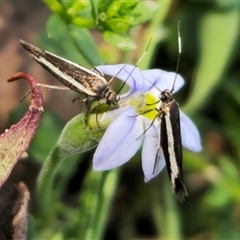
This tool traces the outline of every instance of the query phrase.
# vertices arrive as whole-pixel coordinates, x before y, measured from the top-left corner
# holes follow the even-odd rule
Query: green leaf
[[[212,189],[207,192],[205,196],[205,200],[206,204],[210,206],[212,208],[219,209],[223,208],[229,203],[230,199],[229,195],[224,191],[223,190],[220,186],[214,186]]]
[[[88,19],[77,16],[73,16],[75,17],[71,18],[71,23],[81,28],[92,28],[94,27],[94,23],[93,19],[88,18],[90,19]]]
[[[91,6],[92,6],[92,10],[91,13],[92,11],[92,16],[95,22],[95,24],[96,24],[98,17],[98,1],[92,0],[90,0]]]
[[[229,144],[234,150],[235,148],[235,154],[238,156],[240,156],[240,151],[239,147],[240,137],[239,120],[239,116],[237,116],[238,118],[234,118],[236,119],[232,120],[236,114],[237,113],[228,116],[231,118],[232,115],[232,119],[227,119],[228,117],[226,116],[223,117],[227,118],[223,120],[225,120],[225,124],[223,125],[223,129],[226,136],[227,140],[229,140]],[[226,110],[225,113],[226,115],[234,112],[234,109],[230,108],[232,109],[226,113]],[[227,107],[229,107],[228,105]],[[238,158],[239,160],[239,157]]]
[[[60,54],[61,56],[76,62],[82,65],[87,66],[99,65],[99,61],[101,64],[101,61],[95,45],[89,33],[85,29],[81,29],[75,26],[71,25],[68,28],[63,20],[59,15],[55,14],[50,17],[47,24],[47,29],[48,35],[52,41],[48,40],[50,39],[44,40],[49,44],[51,44],[55,54]],[[94,53],[94,57],[90,55]],[[55,27],[58,26],[58,28]]]
[[[230,8],[239,8],[240,4],[240,2],[238,1],[229,1],[215,0],[214,2],[215,6],[221,9],[222,10],[228,10]]]
[[[211,179],[213,180],[214,188],[214,189],[209,192],[207,196],[208,199],[213,206],[223,207],[223,205],[228,203],[229,201],[234,200],[238,202],[240,202],[240,192],[239,179],[238,172],[235,165],[233,163],[233,159],[227,156],[223,155],[219,157],[218,162],[220,163],[219,167],[215,171],[211,171]]]
[[[71,23],[83,28],[93,28],[94,26],[94,20],[91,15],[91,6],[89,2],[85,1],[75,1],[71,7],[67,9],[67,14],[68,18],[67,20],[70,25]]]
[[[119,10],[119,14],[123,16],[126,16],[132,13],[132,12],[136,7],[139,3],[140,5],[142,1],[134,0],[130,0],[132,1],[122,1],[121,8]],[[144,9],[143,10],[144,12]]]
[[[221,170],[225,178],[234,182],[237,182],[239,179],[238,173],[239,175],[239,173],[237,168],[233,161],[230,157],[222,155],[219,160]]]
[[[120,50],[124,51],[128,51],[133,49],[137,47],[136,46],[133,41],[132,38],[125,35],[122,35],[118,34],[108,31],[104,31],[103,34],[104,39],[110,44],[115,46],[116,47]]]
[[[58,13],[61,14],[65,11],[64,10],[62,6],[59,2],[60,1],[54,0],[51,1],[47,0],[43,0],[43,1],[54,13]]]
[[[113,1],[109,6],[109,7],[106,14],[108,19],[110,19],[117,14],[122,4],[122,2],[120,1]]]
[[[75,45],[73,41],[69,36],[69,32],[68,31],[65,35],[65,37],[63,37],[57,40],[58,39],[50,39],[43,35],[39,38],[39,42],[41,43],[42,48],[57,55],[70,60],[79,64],[83,66],[90,67],[92,67],[92,64],[91,64],[80,54]]]
[[[127,31],[130,25],[131,19],[130,17],[126,17],[124,18],[116,18],[109,20],[106,22],[109,27],[114,31],[112,32],[119,33],[123,33]]]
[[[187,103],[183,110],[186,112],[190,112],[195,111],[204,105],[202,104],[207,102],[208,97],[212,91],[216,89],[216,86],[221,79],[229,63],[239,32],[239,23],[240,19],[239,10],[236,8],[230,11],[216,12],[208,12],[202,19],[200,26],[200,56],[195,76],[195,83],[194,85]]]
[[[62,6],[64,7],[65,11],[69,8],[74,4],[75,0],[69,0],[67,1],[63,0],[59,0],[57,1],[61,2]]]
[[[74,0],[72,5],[71,8],[76,12],[83,12],[85,9],[87,14],[88,12],[89,14],[90,6],[91,6],[89,1],[76,1]]]
[[[153,18],[154,16],[154,15],[158,9],[158,8],[162,7],[160,3],[151,1],[139,1],[138,5],[136,6],[130,15],[132,18],[131,25],[134,26],[139,25]]]
[[[103,0],[99,0],[98,3],[98,12],[100,13],[104,12],[102,13],[106,13],[109,7],[112,3],[113,2],[115,1],[113,0],[107,0],[109,1]]]
[[[100,65],[102,64],[102,60],[98,52],[97,47],[92,37],[88,31],[88,30],[78,28],[78,27],[71,25],[69,27],[69,32],[74,43],[80,53],[84,56],[86,60],[94,66]]]
[[[238,104],[239,105],[240,105],[240,101],[239,86],[239,82],[238,84],[239,79],[238,76],[234,76],[236,77],[231,77],[228,82],[223,82],[222,86],[221,84],[221,89],[223,89],[226,94],[227,92],[228,97],[233,100],[234,100],[234,102]]]
[[[52,14],[48,20],[46,27],[47,33],[49,38],[55,39],[59,41],[64,36],[66,35],[66,31],[67,31],[65,22],[63,20],[59,14]],[[56,27],[57,26],[59,27]]]

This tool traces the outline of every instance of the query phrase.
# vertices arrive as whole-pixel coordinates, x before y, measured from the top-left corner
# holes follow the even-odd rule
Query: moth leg
[[[29,92],[24,95],[24,96],[20,101],[21,104],[25,98],[35,90],[38,86],[35,86],[34,88],[29,91]]]
[[[88,101],[87,100],[87,96],[85,96],[81,98],[81,97],[74,98],[72,101],[73,102],[77,101],[76,100],[84,102]]]
[[[142,134],[136,139],[138,139],[146,133],[153,125],[156,119],[160,117],[161,113],[162,112],[157,109],[154,110],[158,111],[158,113],[154,118],[148,128],[146,128]]]
[[[158,157],[159,152],[161,148],[160,141],[160,139],[158,139],[158,147],[155,157],[154,165],[152,174],[154,174],[156,168]],[[158,111],[158,114],[155,118],[159,117],[157,118],[160,119],[162,111],[159,109],[155,109]],[[157,135],[160,136],[160,135],[161,134]]]
[[[94,66],[90,69],[93,71],[97,72],[100,76],[104,77],[104,74],[95,66]]]
[[[96,122],[99,129],[101,129],[98,119],[98,115],[100,106],[100,100],[98,100],[97,108],[96,115]]]
[[[146,103],[147,106],[151,106],[159,103],[161,101],[158,100],[157,102],[151,103],[150,104]]]
[[[35,88],[40,87],[42,87],[50,89],[65,90],[69,90],[71,89],[65,86],[57,86],[45,84],[37,83],[35,87],[30,91],[26,94],[25,95],[21,100],[20,103],[23,102],[23,101],[29,94],[33,92]]]
[[[100,130],[101,128],[101,127],[98,120],[98,116],[100,105],[100,101],[98,98],[98,102],[96,114],[96,121],[99,128]],[[111,106],[111,104],[108,104],[108,106],[106,112],[108,111]]]
[[[159,146],[156,153],[155,158],[153,170],[152,174],[154,174],[154,173],[156,169],[157,161],[159,152],[161,148],[160,146]]]
[[[146,111],[145,111],[142,113],[137,114],[132,116],[127,116],[130,117],[137,117],[137,116],[146,114],[154,110],[158,110],[157,111],[159,110],[157,109],[152,108],[154,109],[150,109]]]

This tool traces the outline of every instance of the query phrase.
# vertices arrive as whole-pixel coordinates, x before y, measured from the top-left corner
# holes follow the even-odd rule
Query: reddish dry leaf
[[[40,122],[41,115],[43,111],[42,100],[42,94],[38,87],[35,79],[31,75],[21,72],[14,75],[7,80],[10,82],[21,78],[25,78],[29,83],[32,89],[31,94],[32,94],[28,110],[20,121],[14,125],[12,125],[10,129],[6,130],[3,134],[0,135],[0,188],[11,172],[16,163],[21,157],[28,147],[32,138],[35,134]]]

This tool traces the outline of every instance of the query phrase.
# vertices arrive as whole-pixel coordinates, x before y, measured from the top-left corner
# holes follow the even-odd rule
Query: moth
[[[114,77],[112,77],[108,82],[104,77],[104,76],[97,68],[89,69],[85,67],[66,59],[65,59],[47,51],[41,49],[23,40],[20,40],[21,45],[29,52],[31,57],[32,57],[49,72],[61,82],[61,83],[67,87],[59,87],[51,85],[43,84],[39,84],[37,85],[50,88],[61,89],[70,89],[83,95],[93,97],[97,99],[97,100],[106,99],[106,104],[110,105],[111,104],[116,105],[120,98],[118,94],[111,90],[109,84],[113,81]]]
[[[172,190],[174,194],[176,194],[177,198],[182,202],[188,194],[185,186],[183,178],[182,163],[182,141],[181,137],[180,114],[179,107],[178,103],[174,100],[173,93],[175,84],[180,60],[181,48],[181,40],[179,28],[179,22],[178,25],[178,46],[179,50],[178,55],[178,60],[177,64],[175,77],[171,91],[167,89],[163,91],[160,90],[159,101],[156,103],[160,103],[159,108],[155,109],[158,113],[153,120],[150,127],[157,118],[159,120],[160,134],[160,140],[158,149],[156,153],[155,162],[155,166],[157,161],[159,151],[162,149],[165,159],[168,173]],[[154,173],[155,167],[153,171]]]
[[[172,93],[173,89],[171,90],[166,90],[162,91],[160,95],[160,99],[161,103],[159,108],[157,117],[160,122],[160,145],[163,151],[166,163],[168,173],[170,181],[171,187],[173,191],[181,202],[183,201],[188,194],[185,186],[183,178],[182,165],[182,143],[181,136],[180,117],[179,106],[173,97]],[[160,147],[156,154],[156,158],[157,158]]]

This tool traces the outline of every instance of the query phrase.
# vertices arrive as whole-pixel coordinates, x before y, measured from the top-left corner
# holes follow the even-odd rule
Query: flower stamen
[[[139,95],[139,97],[132,99],[131,99],[129,104],[133,106],[138,114],[142,115],[149,119],[151,121],[153,121],[155,119],[156,115],[155,109],[157,108],[157,105],[159,101],[153,95],[149,93]]]

